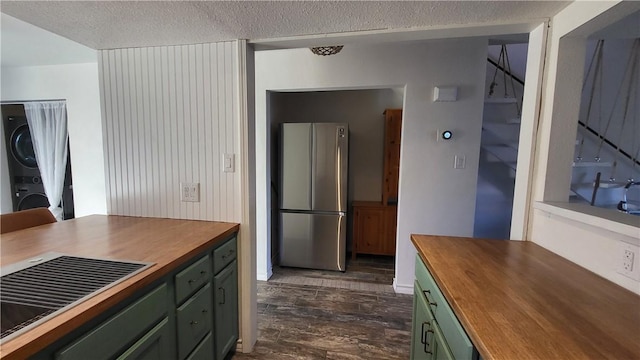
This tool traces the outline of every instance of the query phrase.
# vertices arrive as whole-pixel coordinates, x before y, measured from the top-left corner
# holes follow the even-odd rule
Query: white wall
[[[587,36],[635,11],[640,10],[640,2],[605,2],[574,2],[553,18],[546,61],[547,67],[542,93],[543,97],[535,162],[532,198],[534,202],[567,201],[580,98]],[[611,216],[599,213],[600,222],[594,224],[593,217],[577,210],[571,211],[552,204],[542,208],[534,203],[539,209],[534,210],[529,227],[529,239],[559,254],[609,280],[640,294],[640,282],[618,275],[615,271],[615,261],[618,257],[618,245],[622,243],[640,245],[640,222],[632,216],[613,212]],[[636,224],[629,232],[629,225],[620,223],[613,218],[626,215],[627,223]]]
[[[106,214],[107,210],[106,206],[102,132],[97,63],[2,68],[1,89],[1,101],[28,100],[41,100],[66,99],[73,184],[75,216],[79,217],[94,214]],[[8,180],[3,177],[2,182],[3,189],[9,186]],[[6,150],[3,146],[0,150],[6,157]],[[6,189],[1,192],[4,198]]]
[[[411,292],[413,287],[415,250],[410,241],[410,233],[440,234],[470,236],[473,232],[475,194],[480,138],[487,41],[482,39],[464,39],[422,43],[362,46],[347,46],[336,56],[318,57],[306,49],[256,52],[256,103],[257,231],[258,278],[268,278],[271,267],[268,251],[271,240],[268,230],[269,218],[269,180],[270,139],[268,135],[267,102],[267,90],[310,90],[405,87],[401,155],[398,233],[395,288],[399,292]],[[436,103],[431,101],[433,86],[457,86],[459,90],[458,102]],[[453,130],[454,139],[448,142],[436,142],[436,131],[445,129]],[[466,156],[466,168],[462,170],[453,169],[454,155]]]
[[[104,126],[108,208],[110,214],[241,222],[240,140],[238,105],[238,62],[236,41],[223,43],[111,50],[104,50],[99,53]],[[183,202],[180,198],[180,183],[200,183],[200,202]],[[223,156],[225,154],[235,154],[235,172],[223,172]]]

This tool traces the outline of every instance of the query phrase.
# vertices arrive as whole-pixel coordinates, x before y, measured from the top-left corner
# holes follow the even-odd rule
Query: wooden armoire
[[[387,109],[384,113],[384,157],[382,191],[382,202],[366,201],[356,201],[352,202],[354,216],[353,229],[353,241],[352,258],[355,259],[358,253],[364,254],[387,255],[395,255],[396,244],[397,210],[400,158],[400,150],[402,119],[402,109]]]

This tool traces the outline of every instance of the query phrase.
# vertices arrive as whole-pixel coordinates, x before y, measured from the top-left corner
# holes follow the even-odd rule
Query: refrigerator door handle
[[[309,155],[311,171],[311,176],[309,180],[310,181],[309,202],[309,208],[314,210],[313,199],[316,190],[315,187],[315,181],[317,171],[316,166],[316,161],[315,157],[317,152],[316,146],[317,147],[316,141],[315,130],[315,125],[311,124],[309,133],[310,139],[310,151]]]
[[[335,160],[336,168],[336,175],[337,175],[335,179],[336,183],[336,194],[337,210],[341,212],[344,211],[342,204],[342,198],[344,195],[342,192],[342,185],[341,180],[343,175],[342,172],[342,152],[341,154],[342,148],[340,138],[340,128],[337,128],[335,133],[336,139],[335,138],[336,148],[336,162]]]

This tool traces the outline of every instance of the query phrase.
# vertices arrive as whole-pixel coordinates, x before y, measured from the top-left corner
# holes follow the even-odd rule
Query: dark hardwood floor
[[[273,272],[283,271],[291,278],[302,277],[312,283],[320,279],[325,286],[298,284],[271,281],[258,283],[258,341],[252,354],[236,354],[233,359],[364,359],[370,360],[385,359],[409,359],[412,296],[383,291],[370,291],[380,285],[389,286],[393,276],[393,262],[384,265],[379,258],[369,262],[366,257],[352,263],[345,273],[310,270],[278,269]],[[351,288],[341,288],[347,282]]]

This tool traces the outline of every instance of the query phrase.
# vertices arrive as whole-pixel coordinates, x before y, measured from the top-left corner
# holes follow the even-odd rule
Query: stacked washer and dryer
[[[2,105],[4,131],[5,135],[7,156],[12,194],[13,211],[42,207],[49,207],[49,201],[46,197],[34,151],[32,140],[23,106],[19,105]],[[68,159],[66,169],[64,186],[62,198],[63,218],[69,219],[74,217],[73,195],[72,190],[70,159]]]

